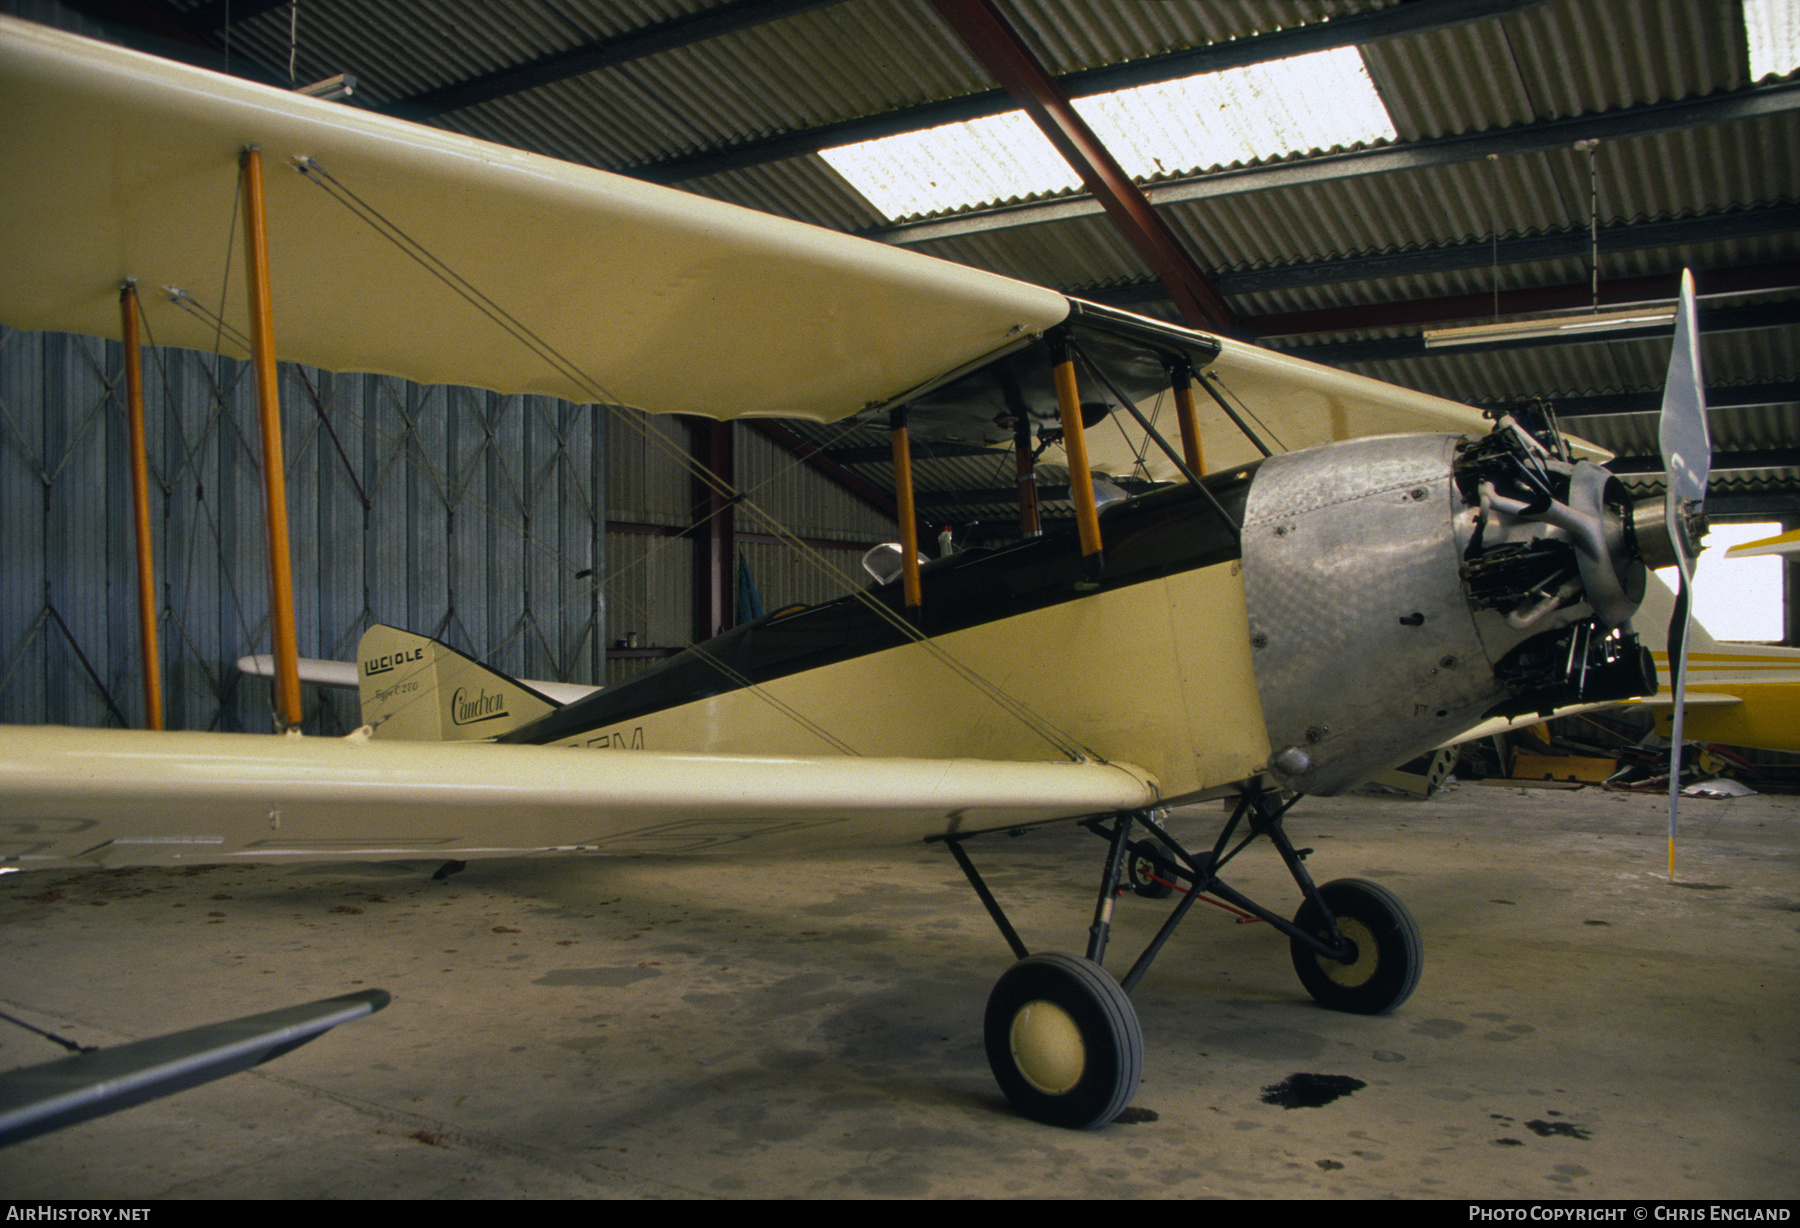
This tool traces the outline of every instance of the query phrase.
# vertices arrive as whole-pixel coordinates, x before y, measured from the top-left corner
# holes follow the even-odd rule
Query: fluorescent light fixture
[[[1800,66],[1800,0],[1743,0],[1743,16],[1747,43],[1750,82],[1755,83],[1769,76],[1786,76]]]
[[[353,95],[358,82],[352,73],[339,73],[307,86],[297,88],[294,92],[325,100],[341,100]]]
[[[1072,104],[1129,175],[1139,179],[1192,173],[1222,165],[1396,138],[1396,132],[1355,47],[1348,47],[1077,99]],[[820,156],[889,219],[933,214],[1077,188],[1079,179],[1022,111],[822,151]]]
[[[1424,330],[1423,336],[1426,348],[1448,348],[1492,342],[1608,333],[1673,324],[1675,307],[1669,306],[1605,312],[1590,312],[1486,324]]]

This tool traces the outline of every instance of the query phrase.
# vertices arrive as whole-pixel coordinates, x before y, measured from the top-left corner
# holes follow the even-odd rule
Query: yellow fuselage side
[[[1253,776],[1267,764],[1269,749],[1251,663],[1241,566],[1234,561],[1097,593],[1035,611],[825,666],[595,729],[561,744],[711,753],[827,754],[847,748],[857,755],[1026,761],[1058,758],[1070,743],[1088,756],[1135,765],[1155,777],[1165,798],[1192,795]],[[981,677],[974,683],[941,657],[940,652]],[[1017,705],[1028,708],[1034,720],[1018,716]]]

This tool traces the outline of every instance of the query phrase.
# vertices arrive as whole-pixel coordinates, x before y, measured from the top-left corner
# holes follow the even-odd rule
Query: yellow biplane
[[[1687,523],[1631,502],[1591,450],[1513,416],[1493,423],[1467,407],[897,249],[5,20],[0,26],[0,145],[9,180],[0,198],[0,323],[119,337],[121,286],[136,286],[162,343],[300,362],[670,413],[888,422],[903,458],[908,431],[951,419],[1061,434],[1078,527],[919,565],[910,514],[901,515],[903,573],[857,593],[745,624],[621,685],[562,703],[419,636],[376,627],[361,649],[366,728],[348,739],[30,728],[0,729],[0,855],[8,867],[668,853],[755,854],[938,840],[956,857],[1017,955],[986,1006],[986,1051],[1005,1094],[1029,1117],[1080,1128],[1111,1121],[1137,1088],[1143,1046],[1128,990],[1203,892],[1281,929],[1303,985],[1327,1007],[1383,1014],[1413,992],[1422,960],[1417,926],[1389,891],[1355,878],[1315,885],[1283,824],[1300,795],[1338,793],[1486,719],[1653,693],[1655,671],[1627,625],[1644,593],[1645,565],[1670,559]],[[1029,954],[966,851],[983,834],[1060,820],[1085,822],[1105,838],[1093,936],[1085,956]],[[1176,483],[1097,509],[1083,420],[1168,395],[1182,409],[1182,438],[1160,444]],[[1182,899],[1121,984],[1101,968],[1113,898],[1123,884]],[[249,221],[251,343],[186,310],[223,280],[240,192]],[[1258,835],[1274,846],[1304,897],[1291,920],[1228,886],[1223,870]],[[1220,796],[1237,802],[1211,847],[1186,848],[1157,821],[1161,807]],[[276,695],[293,696],[298,665],[276,629]],[[1270,453],[1249,423],[1262,424],[1298,450]]]

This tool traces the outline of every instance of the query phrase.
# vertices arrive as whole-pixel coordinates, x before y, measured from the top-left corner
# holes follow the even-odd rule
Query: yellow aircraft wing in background
[[[1773,555],[1791,555],[1800,554],[1800,529],[1794,529],[1777,535],[1733,546],[1726,551],[1726,556],[1732,558]]]
[[[1685,740],[1800,753],[1800,648],[1763,644],[1716,641],[1698,621],[1691,623],[1684,724]],[[1653,571],[1647,578],[1646,594],[1633,622],[1645,647],[1650,649],[1658,671],[1659,689],[1655,696],[1625,702],[1660,708],[1656,731],[1668,737],[1674,703],[1665,638],[1674,603],[1674,593]],[[1624,706],[1610,703],[1578,705],[1557,709],[1549,718],[1535,715],[1490,719],[1444,744],[1450,746],[1535,725],[1549,719]]]

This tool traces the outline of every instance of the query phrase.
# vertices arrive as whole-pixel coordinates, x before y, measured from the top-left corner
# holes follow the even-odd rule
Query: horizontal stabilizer
[[[0,1075],[0,1147],[153,1100],[253,1067],[288,1052],[340,1024],[368,1015],[388,1005],[390,994],[374,989],[250,1016],[82,1054]]]
[[[356,690],[359,684],[356,663],[333,660],[301,657],[297,659],[298,675],[301,682],[314,685]],[[275,675],[275,657],[270,654],[251,654],[239,658],[236,663],[238,670],[247,675],[271,678]]]
[[[355,690],[360,686],[356,662],[302,657],[297,662],[300,681],[312,685]],[[586,697],[603,688],[582,684],[530,679],[521,679],[521,684],[558,705],[565,705]],[[270,654],[251,654],[239,658],[236,663],[239,672],[252,676],[270,678],[274,676],[274,657]]]

